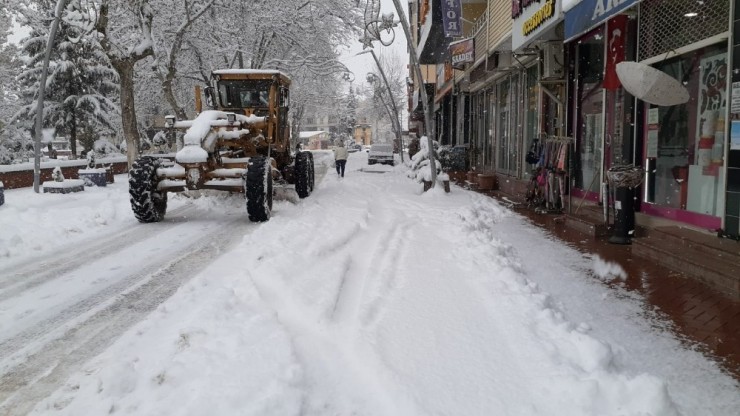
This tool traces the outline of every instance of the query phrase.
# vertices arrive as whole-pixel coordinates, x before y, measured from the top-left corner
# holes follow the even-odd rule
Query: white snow
[[[213,75],[225,75],[229,74],[244,75],[267,75],[278,74],[290,78],[283,72],[278,70],[270,69],[221,69],[213,71]]]
[[[175,158],[178,163],[188,164],[191,163],[205,163],[208,158],[208,152],[199,145],[190,144],[186,144],[182,149],[178,151]]]
[[[46,181],[41,184],[42,188],[61,188],[59,189],[68,188],[78,187],[84,185],[84,181],[80,179],[65,179],[62,181]]]
[[[208,110],[201,112],[193,121],[178,121],[175,125],[178,127],[189,127],[184,136],[184,144],[201,146],[201,144],[211,132],[212,127],[223,127],[231,125],[226,120],[229,115],[233,115],[236,122],[235,127],[239,123],[252,124],[266,121],[265,117],[261,117],[253,115],[247,116],[241,114],[231,113],[215,110]]]
[[[315,151],[318,179],[323,169],[329,169],[311,196],[295,204],[276,200],[270,222],[253,224],[238,245],[224,253],[178,291],[36,406],[33,415],[532,415],[736,415],[740,404],[739,385],[696,349],[683,343],[657,318],[651,318],[639,296],[605,284],[599,277],[621,275],[618,267],[568,247],[489,198],[454,186],[449,194],[438,187],[422,194],[421,185],[407,178],[404,165],[369,173],[366,152],[351,153],[344,179],[333,172],[331,151]],[[114,184],[70,195],[34,194],[31,189],[6,190],[0,216],[0,268],[41,258],[48,253],[127,228],[156,229],[155,225],[139,225],[129,210],[126,175],[118,175]],[[189,204],[199,209],[186,220],[198,222],[198,213],[210,210],[244,210],[244,196],[221,194],[194,199],[170,194],[169,211]],[[0,289],[0,328],[9,328],[16,318],[6,312],[10,305]],[[68,292],[83,282],[45,282],[38,291],[63,283]],[[109,268],[90,271],[105,278]],[[168,253],[150,253],[169,262]]]

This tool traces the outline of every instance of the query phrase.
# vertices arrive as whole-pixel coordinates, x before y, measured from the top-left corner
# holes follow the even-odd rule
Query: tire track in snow
[[[16,268],[6,276],[7,269],[0,270],[0,274],[5,276],[0,281],[0,302],[13,297],[26,290],[42,284],[59,276],[70,272],[89,262],[111,255],[126,247],[151,237],[151,233],[143,233],[141,227],[131,227],[95,240],[76,243],[73,254],[67,252],[57,255],[38,263],[34,262],[31,266]],[[194,206],[187,205],[168,212],[168,217],[161,223],[143,225],[159,232],[173,228],[179,224],[183,219],[196,210]]]
[[[359,319],[359,324],[366,325],[373,323],[382,307],[383,298],[387,297],[400,283],[397,271],[403,268],[399,264],[407,249],[404,243],[404,235],[407,231],[408,227],[404,218],[395,213],[381,215],[374,221],[384,227],[383,233],[376,238],[375,248],[363,275],[353,273],[351,258],[347,260],[343,270],[332,316],[332,320],[339,323],[352,323]]]
[[[80,369],[89,359],[102,352],[125,331],[141,320],[174,293],[182,284],[194,276],[227,248],[239,242],[250,226],[243,218],[239,217],[213,230],[195,242],[183,248],[168,263],[149,267],[130,276],[125,281],[75,305],[56,316],[3,343],[0,347],[0,356],[4,361],[15,354],[16,362],[0,375],[0,415],[22,415],[31,410],[36,403],[53,392],[72,374]],[[48,339],[47,335],[60,327],[63,323],[77,320],[74,324],[52,339]],[[30,353],[23,351],[26,343],[43,343],[42,348]]]
[[[404,237],[408,231],[409,225],[396,217],[392,224],[392,231],[383,250],[378,268],[369,268],[369,274],[363,278],[365,284],[376,282],[373,293],[369,293],[367,287],[362,291],[367,300],[363,303],[358,298],[358,316],[363,326],[372,326],[381,318],[383,305],[394,290],[402,286],[403,280],[402,272],[405,268],[400,264],[408,248],[407,241]]]

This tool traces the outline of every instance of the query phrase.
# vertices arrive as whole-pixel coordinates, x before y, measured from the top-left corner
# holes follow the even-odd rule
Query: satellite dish
[[[625,89],[635,97],[651,104],[662,106],[669,106],[686,103],[690,97],[687,89],[677,80],[664,72],[645,64],[629,61],[624,61],[616,64],[616,71],[619,79]]]

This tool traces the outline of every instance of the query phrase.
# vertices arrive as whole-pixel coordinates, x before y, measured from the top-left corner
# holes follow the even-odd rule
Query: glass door
[[[605,92],[603,88],[604,56],[603,28],[599,28],[579,41],[576,46],[576,72],[575,113],[576,153],[574,162],[576,163],[575,180],[575,187],[587,193],[599,193],[603,176],[604,111]]]

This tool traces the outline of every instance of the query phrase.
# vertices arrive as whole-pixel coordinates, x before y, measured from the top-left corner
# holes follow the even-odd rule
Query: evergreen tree
[[[357,103],[357,99],[352,87],[350,86],[347,96],[342,100],[343,107],[340,111],[340,120],[342,132],[348,134],[350,137],[353,136],[353,129],[356,123]]]
[[[44,127],[53,127],[58,132],[69,136],[73,159],[77,153],[76,144],[83,131],[90,130],[99,132],[112,130],[112,118],[117,116],[118,110],[116,104],[109,98],[117,92],[118,75],[109,65],[106,57],[95,40],[75,18],[79,16],[79,0],[70,0],[52,48],[46,87],[43,123]],[[53,14],[53,5],[38,1],[37,8],[48,7],[41,10],[22,9],[23,23],[31,27],[31,34],[22,41],[22,48],[27,57],[26,70],[21,73],[18,79],[25,91],[23,98],[25,104],[14,117],[32,119],[36,116],[36,103],[43,62]],[[41,13],[48,18],[45,19],[36,18],[32,15]]]

